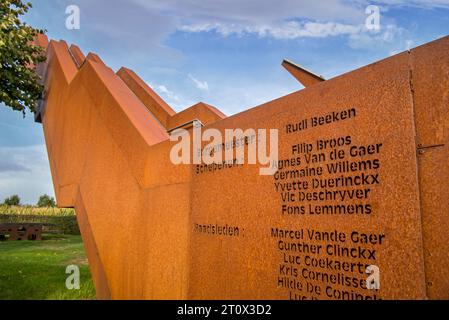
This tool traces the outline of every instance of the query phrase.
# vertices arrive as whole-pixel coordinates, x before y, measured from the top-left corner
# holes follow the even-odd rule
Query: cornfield
[[[75,212],[73,209],[61,208],[57,208],[47,207],[41,208],[30,206],[14,206],[0,205],[0,215],[22,215],[45,216],[75,216]]]
[[[59,232],[63,234],[72,234],[76,235],[80,234],[79,228],[77,222],[75,212],[73,209],[47,208],[41,208],[30,206],[12,206],[0,205],[0,223],[39,223],[50,224],[56,227]]]

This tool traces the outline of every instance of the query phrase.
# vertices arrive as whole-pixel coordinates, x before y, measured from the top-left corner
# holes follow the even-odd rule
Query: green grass
[[[43,241],[6,241],[0,242],[0,299],[50,299],[54,300],[87,299],[95,299],[95,291],[91,277],[81,237],[76,235],[44,235]],[[71,264],[79,266],[80,272],[80,290],[68,290],[65,285],[66,280],[69,275],[65,273],[66,267]]]

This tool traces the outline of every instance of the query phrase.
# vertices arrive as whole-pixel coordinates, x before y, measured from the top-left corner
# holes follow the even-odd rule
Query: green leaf
[[[0,103],[3,102],[6,106],[24,113],[28,110],[34,112],[38,99],[40,99],[43,87],[39,82],[39,78],[32,68],[41,62],[45,61],[45,57],[42,48],[31,44],[31,42],[38,33],[43,33],[43,31],[32,27],[20,21],[19,17],[26,13],[31,6],[31,3],[24,3],[20,0],[1,0],[0,5]]]

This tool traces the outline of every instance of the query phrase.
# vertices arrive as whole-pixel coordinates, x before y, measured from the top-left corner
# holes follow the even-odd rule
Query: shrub
[[[38,199],[37,205],[39,208],[46,207],[55,207],[56,205],[56,203],[53,197],[48,196],[50,195],[45,194],[41,196],[40,195],[39,201]]]
[[[4,200],[4,204],[10,206],[16,206],[20,205],[20,197],[17,195],[12,195]]]

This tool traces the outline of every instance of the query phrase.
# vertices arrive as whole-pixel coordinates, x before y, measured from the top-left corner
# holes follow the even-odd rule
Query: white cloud
[[[209,89],[208,83],[205,81],[201,81],[197,79],[190,74],[187,76],[192,80],[197,88],[204,91],[208,91]]]
[[[170,91],[163,85],[159,85],[156,87],[159,92],[167,95],[171,95],[174,93]]]
[[[179,112],[180,111],[194,104],[193,102],[183,97],[181,97],[170,90],[164,85],[155,84],[151,83],[148,83],[150,87],[154,89],[172,108]]]
[[[385,48],[397,48],[398,46],[402,46],[402,41],[405,31],[404,29],[400,28],[393,24],[389,24],[391,25],[382,26],[380,31],[376,32],[367,31],[358,33],[351,34],[348,41],[349,46],[354,49],[360,49],[377,50],[382,47]]]
[[[336,0],[322,0],[318,1],[300,0],[279,0],[275,3],[271,0],[217,0],[213,1],[191,0],[132,0],[151,12],[165,13],[168,17],[176,17],[177,30],[190,33],[209,32],[213,31],[224,36],[254,34],[260,37],[269,37],[277,39],[294,39],[306,37],[327,37],[345,35],[351,36],[368,32],[364,26],[367,15],[364,10],[368,5],[375,4],[381,6],[383,12],[395,7],[413,6],[423,8],[432,8],[449,7],[449,0],[354,0],[350,1]],[[387,31],[384,36],[389,36]],[[373,39],[372,35],[367,35]]]
[[[410,6],[422,8],[449,8],[449,0],[321,0],[317,1],[303,0],[244,0],[216,0],[212,1],[196,0],[133,0],[129,1],[119,0],[77,0],[82,16],[82,32],[95,39],[94,47],[90,44],[86,49],[97,51],[106,60],[119,61],[135,69],[144,61],[157,61],[149,58],[150,55],[160,60],[170,61],[169,65],[173,65],[182,60],[182,52],[174,49],[165,41],[177,31],[194,33],[214,31],[221,35],[256,35],[262,38],[269,38],[290,40],[301,38],[316,38],[360,35],[349,40],[354,47],[355,41],[363,42],[369,38],[377,39],[366,33],[363,27],[366,17],[365,8],[371,4],[379,5],[384,13],[393,8]],[[54,6],[54,0],[43,0],[36,2],[36,7]],[[55,38],[68,38],[69,42],[74,33],[57,34]],[[60,5],[68,4],[71,0],[59,0]],[[75,39],[78,44],[84,45],[80,39]],[[112,65],[114,69],[121,65]],[[388,24],[394,24],[393,20]]]
[[[157,85],[153,87],[155,87],[157,92],[162,95],[171,100],[177,103],[181,101],[180,100],[178,96],[172,91],[168,89],[165,85]]]
[[[370,2],[373,4],[378,4],[386,6],[402,6],[426,8],[449,8],[449,0],[374,0]]]
[[[363,25],[354,25],[331,22],[322,23],[309,21],[305,22],[292,21],[288,21],[277,24],[249,26],[232,24],[230,25],[218,23],[209,24],[211,23],[184,26],[180,27],[180,31],[193,32],[207,32],[214,31],[224,36],[228,36],[232,34],[244,35],[245,34],[255,34],[261,37],[269,37],[277,39],[293,39],[307,37],[320,37],[318,38],[333,36],[357,34],[364,30]]]
[[[415,44],[416,43],[412,40],[405,40],[402,47],[397,48],[399,49],[394,49],[389,52],[390,57],[391,56],[400,53],[404,51],[410,50]]]
[[[322,0],[318,1],[302,0],[277,0],[275,3],[271,0],[216,0],[212,1],[196,0],[132,0],[150,11],[165,12],[168,17],[176,16],[185,22],[189,21],[193,24],[210,22],[231,23],[254,25],[269,24],[294,18],[306,18],[312,20],[359,21],[364,15],[364,11],[360,10],[358,2],[351,2],[340,0]]]
[[[214,31],[222,35],[237,34],[255,34],[261,37],[280,39],[295,39],[303,37],[327,37],[362,33],[360,26],[364,24],[366,17],[365,8],[371,4],[380,5],[384,13],[390,9],[401,7],[436,8],[449,8],[449,0],[321,0],[317,1],[303,0],[244,0],[216,0],[212,1],[198,0],[95,0],[76,0],[81,10],[81,33],[89,33],[89,37],[94,38],[94,48],[91,43],[86,49],[99,51],[104,59],[118,60],[122,63],[127,63],[131,67],[138,67],[141,61],[147,61],[150,54],[164,60],[171,60],[170,65],[182,59],[182,53],[172,48],[165,42],[171,35],[180,30],[187,32],[201,32]],[[56,32],[54,38],[64,38],[83,45],[84,36],[77,38],[73,32],[61,33],[60,25],[55,22],[48,31]],[[36,8],[32,12],[39,12],[38,8],[53,8],[55,0],[42,0],[36,2]],[[65,8],[66,4],[71,4],[71,0],[59,0],[58,5]],[[61,13],[61,19],[66,17]],[[118,68],[120,64],[113,67]]]
[[[45,145],[36,145],[24,147],[0,147],[0,167],[4,168],[0,172],[0,201],[2,201],[7,197],[14,194],[18,194],[22,200],[22,203],[35,204],[37,201],[36,195],[41,195],[45,193],[50,195],[54,194]]]
[[[263,38],[272,38],[276,39],[289,40],[301,38],[322,38],[340,36],[347,36],[347,45],[353,49],[374,50],[382,48],[388,51],[401,51],[410,49],[413,43],[406,39],[406,30],[399,27],[394,24],[388,24],[382,25],[379,31],[369,31],[364,24],[354,25],[331,22],[320,23],[316,22],[307,22],[289,21],[275,25],[251,26],[235,25],[228,25],[216,23],[212,24],[203,24],[184,26],[180,30],[188,32],[216,32],[226,37],[233,34],[242,36],[248,34],[253,34]]]
[[[277,39],[294,39],[302,37],[326,37],[359,32],[366,16],[363,6],[356,1],[350,3],[340,0],[322,0],[318,1],[298,0],[279,0],[275,3],[271,0],[226,0],[206,1],[192,0],[188,1],[174,0],[157,1],[153,0],[132,0],[151,12],[163,12],[168,16],[177,18],[177,30],[194,33],[214,31],[224,36],[235,34],[240,35],[255,34],[261,37],[269,37]]]
[[[271,82],[258,81],[251,82],[244,78],[236,78],[230,79],[216,78],[211,81],[211,86],[220,88],[220,90],[213,91],[207,98],[206,102],[211,105],[216,107],[228,116],[241,112],[268,102],[301,89],[301,85],[295,81],[290,81],[290,75],[280,69],[280,73],[284,75],[288,80],[287,82],[279,81],[283,76],[280,78],[274,76]]]

